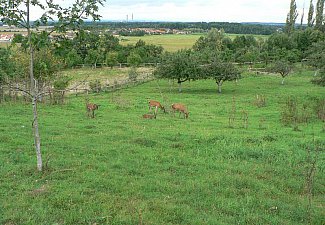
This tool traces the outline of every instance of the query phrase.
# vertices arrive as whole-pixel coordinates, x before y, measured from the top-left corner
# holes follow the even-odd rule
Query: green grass
[[[152,44],[156,45],[161,46],[163,47],[165,51],[174,52],[181,49],[187,49],[191,48],[200,37],[205,35],[207,34],[194,34],[182,35],[178,35],[174,34],[176,35],[146,35],[142,37],[120,37],[120,43],[123,45],[132,44],[134,45],[140,39],[144,41],[148,44]],[[254,35],[255,38],[261,38],[265,39],[269,36],[263,35]],[[232,39],[239,35],[237,34],[225,34],[228,36]]]
[[[40,127],[44,161],[49,158],[47,170],[42,173],[36,172],[36,164],[31,127],[31,108],[30,104],[4,103],[0,108],[0,224],[141,224],[147,224],[307,224],[307,200],[305,189],[306,146],[314,145],[313,139],[324,145],[325,134],[322,130],[322,124],[313,114],[309,124],[299,124],[300,131],[293,131],[292,127],[285,127],[280,123],[281,113],[287,96],[297,96],[300,107],[304,102],[311,106],[313,98],[324,98],[324,88],[315,86],[310,83],[312,72],[301,72],[287,78],[285,85],[280,85],[280,76],[254,76],[248,73],[238,82],[225,82],[222,94],[217,94],[215,82],[209,80],[183,83],[183,93],[177,93],[177,84],[164,81],[153,81],[142,85],[112,93],[93,94],[89,96],[91,101],[101,104],[94,120],[86,117],[84,96],[68,98],[65,105],[59,106],[39,105]],[[324,224],[325,180],[323,151],[318,160],[313,193],[312,212],[312,224]],[[156,120],[144,120],[141,115],[148,112],[147,99],[157,99],[168,105],[174,102],[182,102],[188,106],[190,113],[188,120],[159,112]],[[228,118],[234,97],[236,104],[236,120],[233,128],[228,127]],[[258,109],[254,104],[256,94],[265,94],[266,106]],[[241,110],[248,111],[249,124],[247,129],[242,128]],[[262,130],[259,125],[261,117],[265,119]]]

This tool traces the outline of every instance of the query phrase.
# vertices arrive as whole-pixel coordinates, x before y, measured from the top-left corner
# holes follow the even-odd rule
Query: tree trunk
[[[179,79],[178,81],[178,88],[179,92],[182,92],[182,86],[181,85],[182,83]]]
[[[4,102],[4,94],[3,85],[0,81],[0,102],[1,104],[3,100]]]
[[[38,171],[42,171],[42,164],[41,147],[39,129],[38,124],[38,120],[37,101],[39,96],[38,95],[38,90],[36,86],[35,85],[34,72],[33,68],[34,58],[33,48],[31,38],[30,22],[29,17],[30,13],[29,9],[30,5],[30,1],[28,0],[27,3],[27,24],[28,38],[30,58],[30,72],[30,83],[31,81],[30,87],[30,91],[32,98],[33,119],[32,127],[33,125],[34,142],[36,151],[37,159],[37,167]]]
[[[37,102],[37,98],[38,97],[34,96],[32,98],[33,117],[33,124],[34,142],[36,151],[37,159],[37,167],[38,171],[42,171],[42,162],[41,147],[39,130],[38,123],[38,119]]]
[[[219,81],[218,83],[217,81],[218,90],[219,95],[222,91],[222,85],[223,81]]]

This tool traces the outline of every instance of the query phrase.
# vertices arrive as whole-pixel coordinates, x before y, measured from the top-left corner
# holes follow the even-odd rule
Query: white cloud
[[[135,20],[164,21],[204,21],[208,22],[212,21],[237,22],[284,22],[287,14],[289,10],[290,0],[204,0],[155,0],[107,0],[103,8],[101,6],[99,12],[103,20],[125,20],[127,14],[131,20],[132,12]],[[71,4],[75,0],[55,0],[64,6]],[[32,19],[38,18],[41,14],[41,10],[32,10]],[[300,12],[305,0],[296,0]],[[306,16],[309,6],[309,0],[305,6],[305,14]],[[297,20],[300,20],[300,15]]]

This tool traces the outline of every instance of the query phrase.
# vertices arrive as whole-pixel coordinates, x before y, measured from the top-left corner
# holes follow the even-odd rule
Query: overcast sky
[[[133,16],[134,20],[159,21],[183,21],[181,22],[199,21],[212,22],[210,21],[223,22],[277,22],[284,23],[289,10],[290,0],[173,0],[175,1],[167,0],[107,0],[104,7],[101,7],[99,12],[102,17],[102,20],[114,20],[125,21],[128,15],[129,21],[131,21]],[[305,21],[307,16],[310,0],[296,0],[298,11],[301,12],[305,2]],[[75,0],[59,0],[65,5],[74,1]],[[297,20],[300,22],[300,15]],[[37,12],[32,13],[36,16]]]

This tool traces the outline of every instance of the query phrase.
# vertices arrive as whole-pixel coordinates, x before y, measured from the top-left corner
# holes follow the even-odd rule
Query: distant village
[[[133,34],[134,36],[153,35],[157,35],[174,34],[183,35],[191,33],[190,31],[186,30],[171,29],[163,28],[159,29],[155,28],[124,28],[122,29],[116,29],[112,30],[108,29],[104,31],[100,31],[100,33],[106,32],[111,34],[117,37],[122,36],[130,36]],[[0,24],[0,42],[11,42],[16,34],[21,34],[25,37],[25,29],[14,27],[16,26],[10,26],[2,24]],[[75,36],[75,32],[70,31],[65,34],[66,39],[73,39]],[[40,29],[46,29],[50,27],[48,27],[44,27]],[[49,37],[54,38],[55,34]],[[140,33],[143,35],[136,35]],[[87,30],[86,30],[86,32],[91,32]]]

